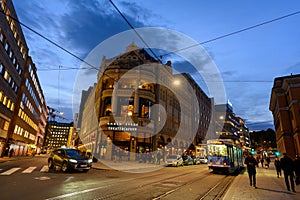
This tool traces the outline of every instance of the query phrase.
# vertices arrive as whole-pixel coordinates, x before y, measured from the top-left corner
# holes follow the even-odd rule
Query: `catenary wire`
[[[193,47],[212,42],[233,35],[252,29],[277,21],[290,17],[295,15],[300,14],[300,10],[292,13],[263,22],[243,29],[226,34],[217,37],[212,39],[207,40],[195,45],[188,46],[184,48],[161,55],[159,56],[161,57],[175,53],[179,51],[185,50],[189,48],[193,48]],[[0,8],[0,12],[5,15],[9,17],[35,34],[39,36],[55,46],[64,51],[75,58],[83,62],[92,68],[89,69],[92,69],[99,70],[98,68],[87,62],[78,56],[52,40],[48,38],[42,34],[34,30],[34,29],[23,23],[17,19],[7,14],[1,9]],[[134,28],[131,24],[111,0],[110,1],[118,11],[119,13],[132,29],[134,29]],[[271,81],[222,81],[225,82],[273,82]],[[39,71],[51,71],[58,70],[60,69],[39,69]],[[65,69],[61,69],[59,70],[88,69],[90,68],[76,68],[72,67],[74,68]],[[147,47],[152,52],[151,48],[149,48],[146,42],[145,44]],[[114,80],[115,79],[109,76],[110,75],[104,74],[106,75],[110,78]],[[157,57],[155,53],[152,54]],[[137,31],[136,33],[141,37],[138,33]]]
[[[273,22],[281,20],[295,15],[300,14],[300,11],[297,11],[286,15],[269,20],[258,24],[241,29],[237,31],[232,32],[227,34],[222,35],[196,44],[170,52],[162,55],[159,56],[162,57],[163,57],[174,53],[188,49],[205,44],[218,40],[234,35],[259,27],[268,24],[273,23]]]
[[[123,14],[113,2],[114,1],[110,0],[109,1],[115,9],[126,22],[135,33],[145,45],[154,56],[161,64],[163,62],[160,59],[153,51],[143,38],[137,31],[134,27],[127,19]]]
[[[6,16],[10,18],[21,25],[29,30],[35,34],[39,36],[55,46],[64,51],[70,55],[86,64],[92,68],[90,69],[94,69],[98,71],[99,69],[78,56],[65,48],[62,46],[58,44],[52,40],[48,38],[42,34],[38,32],[32,28],[23,23],[14,17],[5,13],[1,8],[0,11],[0,12]],[[104,73],[105,75],[114,80],[116,80],[115,79]]]

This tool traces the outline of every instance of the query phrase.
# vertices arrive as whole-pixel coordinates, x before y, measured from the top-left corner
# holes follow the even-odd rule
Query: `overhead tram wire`
[[[121,16],[126,22],[139,38],[145,45],[154,56],[161,64],[163,62],[160,59],[150,47],[142,37],[137,31],[135,28],[127,19],[123,14],[113,2],[114,1],[110,0],[109,1],[115,9]]]
[[[273,23],[273,22],[281,20],[295,15],[300,14],[300,11],[296,11],[296,12],[291,13],[283,16],[266,21],[258,24],[241,29],[237,31],[236,31],[226,34],[216,37],[212,39],[207,40],[194,45],[188,46],[184,48],[173,51],[166,54],[160,55],[160,57],[163,57],[168,55],[173,54],[177,52],[192,48],[198,46],[212,42],[218,40],[234,35],[259,27],[268,24]]]
[[[35,34],[39,36],[55,46],[62,50],[70,55],[86,64],[92,68],[90,69],[94,69],[98,71],[99,71],[99,68],[96,67],[86,61],[70,51],[53,41],[45,36],[38,32],[33,29],[12,16],[7,14],[1,9],[0,8],[0,12],[6,16],[10,18],[21,25],[29,30]],[[104,73],[106,76],[114,80],[116,80],[115,79],[108,75]],[[81,68],[79,69],[83,69],[85,68]],[[56,69],[59,70],[61,69]]]
[[[204,41],[198,44],[189,46],[175,51],[170,52],[166,54],[160,55],[160,57],[166,56],[177,52],[180,51],[195,47],[200,45],[205,44],[233,35],[252,29],[277,21],[281,20],[282,19],[287,18],[300,13],[300,11],[296,11],[296,12],[291,13],[262,23],[255,25],[236,31],[223,35],[219,36],[215,38]],[[65,48],[50,39],[21,22],[17,19],[11,16],[6,14],[1,8],[0,12],[6,16],[7,16],[26,28],[32,32],[36,34],[50,43],[54,45],[60,49],[64,51],[75,58],[83,62],[89,66],[91,67],[91,69],[99,70],[98,68],[87,62],[81,58]],[[119,12],[120,14],[123,18],[129,25],[133,30],[134,28],[121,12]],[[160,61],[160,60],[157,56],[152,50],[152,49],[147,46],[147,43],[144,43],[150,51],[154,53],[153,55]],[[116,80],[115,79],[104,73],[106,75],[110,78],[114,80]],[[58,69],[49,69],[49,71],[52,70],[60,70]],[[47,69],[43,70],[39,69],[39,71],[46,71]],[[89,69],[87,68],[77,68],[80,69]],[[134,30],[139,37],[140,35]],[[114,5],[112,1],[110,0],[113,6]],[[116,6],[114,6],[114,7],[118,10]],[[69,68],[72,69],[77,69],[75,68]],[[252,81],[254,82],[258,82],[258,81]],[[260,81],[259,82],[263,82],[264,81]],[[142,41],[144,41],[143,38]],[[68,69],[63,69],[66,70]]]
[[[12,16],[5,13],[4,12],[2,9],[0,12],[6,16],[7,16],[17,22],[21,25],[23,26],[32,32],[44,39],[57,47],[62,50],[66,52],[72,56],[88,65],[93,68],[97,70],[98,70],[98,68],[87,62],[81,58],[65,48],[53,41],[48,38],[40,33],[36,31],[30,27],[25,24],[21,22],[17,19],[13,17]]]

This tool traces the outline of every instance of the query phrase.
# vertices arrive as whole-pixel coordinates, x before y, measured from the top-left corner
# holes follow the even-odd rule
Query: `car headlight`
[[[88,159],[88,163],[92,163],[94,161],[92,159]]]
[[[69,161],[73,163],[77,163],[77,160],[73,159],[69,159]]]

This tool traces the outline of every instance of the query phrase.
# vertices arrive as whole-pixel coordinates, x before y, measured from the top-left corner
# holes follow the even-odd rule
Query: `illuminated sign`
[[[112,123],[107,123],[108,130],[119,131],[137,131],[138,124],[134,123],[128,123],[122,124],[124,123],[118,123],[114,122]]]

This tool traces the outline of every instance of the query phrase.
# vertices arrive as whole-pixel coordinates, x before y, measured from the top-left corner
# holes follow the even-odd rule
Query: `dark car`
[[[194,166],[195,165],[200,164],[200,157],[198,156],[191,156],[191,157],[193,161]]]
[[[183,160],[183,164],[186,165],[193,165],[193,158],[192,160],[191,156],[187,156],[186,155],[182,156]]]
[[[69,148],[60,148],[53,150],[48,159],[48,165],[49,169],[53,169],[55,166],[59,166],[63,172],[65,172],[69,170],[81,170],[86,172],[91,168],[92,164],[92,159],[88,157],[83,153],[78,150]]]

